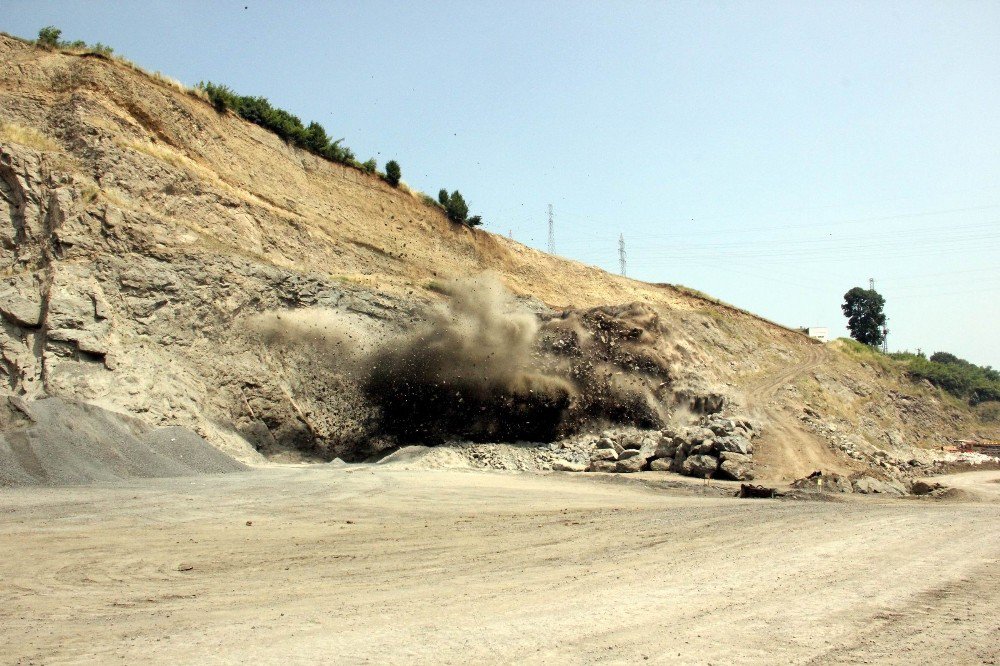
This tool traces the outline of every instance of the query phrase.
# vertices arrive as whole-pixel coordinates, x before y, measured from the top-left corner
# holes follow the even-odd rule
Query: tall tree
[[[468,213],[468,207],[463,197],[457,189],[451,193],[445,206],[447,215],[453,222],[463,224],[467,221]]]
[[[385,179],[391,186],[395,187],[399,184],[401,177],[401,170],[399,165],[395,160],[391,160],[385,164]]]
[[[886,301],[879,293],[872,289],[867,290],[856,286],[845,294],[842,310],[848,321],[847,325],[851,335],[855,340],[871,346],[877,346],[883,342],[884,338],[883,330],[885,325],[886,319],[883,309]]]

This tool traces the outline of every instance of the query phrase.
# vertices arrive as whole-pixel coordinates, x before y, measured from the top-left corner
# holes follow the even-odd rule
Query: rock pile
[[[753,478],[752,468],[753,440],[759,430],[748,420],[709,415],[694,425],[677,429],[667,429],[660,431],[604,432],[594,448],[587,471],[625,473],[647,470],[658,471],[671,471],[700,478],[719,478],[737,480],[749,480]]]

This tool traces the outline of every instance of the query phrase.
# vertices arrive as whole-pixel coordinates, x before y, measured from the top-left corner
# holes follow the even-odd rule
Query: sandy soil
[[[664,476],[528,475],[449,470],[404,470],[383,466],[274,468],[214,477],[146,480],[125,484],[54,489],[25,488],[0,491],[0,659],[9,663],[111,662],[202,663],[624,662],[717,663],[992,663],[1000,658],[1000,581],[997,521],[1000,516],[1000,472],[977,472],[948,479],[976,501],[888,500],[854,497],[837,501],[735,500],[720,490],[653,488],[645,483]]]

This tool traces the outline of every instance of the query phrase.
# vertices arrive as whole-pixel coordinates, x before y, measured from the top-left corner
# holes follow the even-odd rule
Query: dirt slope
[[[222,450],[248,461],[299,456],[327,459],[350,452],[373,418],[353,378],[337,370],[338,350],[324,347],[277,349],[262,343],[251,322],[264,312],[349,318],[365,330],[405,331],[439,295],[441,281],[491,270],[529,307],[540,310],[641,302],[657,310],[686,379],[725,393],[736,410],[747,409],[775,424],[759,452],[770,476],[792,478],[816,464],[843,470],[879,448],[906,459],[910,446],[939,446],[947,436],[966,436],[981,427],[966,410],[937,394],[752,315],[671,286],[641,283],[533,250],[508,239],[452,224],[438,210],[374,178],[292,148],[273,135],[230,114],[220,115],[202,99],[117,61],[41,50],[0,34],[0,208],[3,281],[0,285],[2,371],[9,393],[30,397],[65,396],[136,415],[151,425],[188,426]],[[801,421],[807,402],[823,413],[818,421]]]

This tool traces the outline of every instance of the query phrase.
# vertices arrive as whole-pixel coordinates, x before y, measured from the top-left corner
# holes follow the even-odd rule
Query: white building
[[[829,342],[829,332],[827,327],[800,327],[798,330],[812,338],[816,339],[824,343]]]

